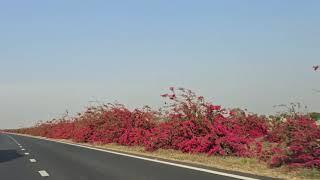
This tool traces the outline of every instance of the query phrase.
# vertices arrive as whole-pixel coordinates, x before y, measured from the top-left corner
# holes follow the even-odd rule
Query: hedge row
[[[249,157],[258,158],[269,163],[271,167],[278,167],[282,165],[286,165],[297,167],[320,168],[320,129],[313,119],[307,116],[299,115],[289,116],[284,120],[275,117],[270,119],[264,116],[260,116],[246,113],[240,110],[229,110],[223,109],[219,106],[206,102],[202,96],[198,96],[191,91],[181,88],[178,89],[170,88],[170,93],[161,96],[170,100],[162,110],[154,111],[147,107],[140,109],[130,110],[123,105],[113,104],[91,107],[84,112],[75,117],[67,118],[65,117],[58,120],[54,120],[38,124],[35,127],[9,130],[14,132],[59,139],[71,139],[77,142],[99,143],[103,144],[110,143],[116,143],[129,146],[144,146],[147,151],[154,151],[161,148],[179,150],[188,153],[205,153],[211,155]]]

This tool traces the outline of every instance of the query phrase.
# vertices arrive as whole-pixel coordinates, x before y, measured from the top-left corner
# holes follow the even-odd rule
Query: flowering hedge
[[[272,150],[273,156],[271,160],[271,166],[280,166],[283,164],[289,164],[290,166],[303,167],[320,167],[320,131],[319,127],[314,120],[309,117],[289,118],[286,122],[281,123],[277,123],[268,137],[268,141],[277,144]]]
[[[223,109],[221,107],[205,101],[204,97],[198,96],[190,90],[180,88],[178,89],[170,88],[170,93],[161,95],[169,101],[160,111],[153,111],[149,108],[129,110],[125,106],[117,104],[111,104],[89,108],[83,113],[68,119],[65,117],[61,119],[38,124],[35,127],[10,130],[12,132],[41,136],[60,139],[71,139],[77,142],[99,143],[103,144],[110,143],[116,143],[129,146],[144,146],[147,151],[154,151],[161,148],[179,150],[188,153],[205,153],[209,155],[234,156],[245,157],[255,157],[267,162],[273,167],[278,167],[285,164],[290,166],[297,167],[320,168],[320,129],[312,118],[305,116],[299,116],[289,117],[285,122],[274,119],[269,119],[265,117],[247,113],[238,109],[230,110]]]

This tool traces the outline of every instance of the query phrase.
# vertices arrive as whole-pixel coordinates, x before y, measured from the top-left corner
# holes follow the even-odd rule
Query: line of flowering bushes
[[[18,129],[9,131],[13,132],[59,139],[72,139],[73,141],[85,143],[116,143],[129,146],[144,146],[147,151],[154,151],[161,148],[179,150],[188,153],[205,153],[211,155],[249,157],[258,158],[269,163],[271,167],[278,167],[282,165],[288,165],[294,167],[320,168],[320,129],[313,119],[307,116],[299,115],[287,117],[286,121],[281,121],[276,118],[269,118],[253,114],[249,114],[239,109],[227,110],[211,103],[205,101],[204,97],[198,96],[190,90],[170,88],[170,93],[161,95],[169,100],[163,108],[157,111],[153,111],[149,107],[131,110],[122,105],[116,104],[109,104],[87,108],[85,112],[71,118],[64,117],[60,119],[38,124],[34,127]]]

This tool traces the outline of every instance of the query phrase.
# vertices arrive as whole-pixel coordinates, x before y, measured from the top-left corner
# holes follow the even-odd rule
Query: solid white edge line
[[[50,175],[44,170],[40,170],[42,171],[38,171],[41,176],[44,177],[48,177]]]
[[[34,159],[30,159],[28,160],[32,163],[38,162]]]
[[[186,165],[169,162],[160,160],[153,159],[132,155],[105,150],[91,147],[89,147],[81,145],[68,143],[64,143],[67,144],[72,145],[89,149],[105,152],[118,155],[134,158],[144,160],[158,163],[163,164],[179,167],[194,170],[209,173],[223,176],[230,177],[238,179],[247,180],[259,180],[257,179],[248,177],[237,175],[226,173],[221,172],[207,169],[190,166]]]
[[[18,134],[15,134],[21,136],[28,137],[32,138],[45,140],[58,143],[67,144],[73,146],[75,146],[93,150],[110,153],[127,157],[149,161],[158,163],[163,164],[179,167],[187,169],[195,170],[197,171],[204,172],[217,175],[239,179],[244,180],[259,180],[259,179],[247,177],[244,176],[227,173],[217,171],[201,168],[191,166],[180,164],[170,162],[159,160],[132,155],[106,150],[92,147],[76,144],[54,140],[49,139],[42,137],[38,137],[26,136]]]

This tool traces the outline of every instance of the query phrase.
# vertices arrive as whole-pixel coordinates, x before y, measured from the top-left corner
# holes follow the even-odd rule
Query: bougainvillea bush
[[[270,162],[272,166],[280,166],[284,164],[288,164],[294,167],[320,167],[320,131],[319,127],[314,120],[307,116],[300,116],[298,117],[289,119],[285,122],[275,124],[267,138],[269,142],[274,144],[274,146],[271,150],[271,162]]]
[[[92,107],[87,108],[85,112],[74,117],[66,118],[40,123],[33,127],[11,130],[13,132],[60,139],[71,139],[76,142],[97,143],[101,144],[114,143],[130,146],[142,146],[149,151],[154,151],[158,149],[173,149],[188,153],[205,153],[209,155],[230,156],[249,157],[258,158],[269,163],[271,167],[278,167],[282,165],[288,165],[294,167],[320,168],[320,129],[313,119],[307,116],[302,115],[289,117],[286,121],[282,121],[275,117],[270,119],[264,116],[260,116],[253,114],[249,114],[239,109],[226,110],[219,106],[205,101],[204,97],[198,96],[190,90],[182,88],[176,89],[170,87],[170,92],[161,96],[167,100],[165,106],[158,111],[154,111],[147,107],[140,109],[131,110],[120,104],[110,104]]]

